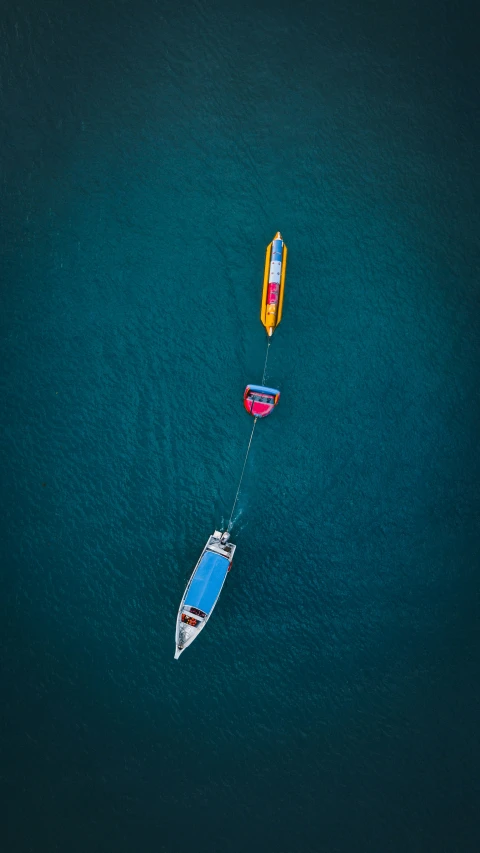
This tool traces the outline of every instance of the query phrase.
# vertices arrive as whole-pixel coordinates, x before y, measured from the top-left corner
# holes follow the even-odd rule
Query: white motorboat
[[[175,638],[175,659],[179,658],[182,653],[194,640],[205,626],[211,615],[216,604],[231,566],[236,546],[229,541],[229,533],[216,530],[209,538],[202,552],[189,581],[179,607],[177,618]]]

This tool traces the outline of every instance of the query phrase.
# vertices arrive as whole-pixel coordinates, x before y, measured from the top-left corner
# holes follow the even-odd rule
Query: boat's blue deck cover
[[[203,611],[204,613],[209,614],[214,605],[227,573],[229,564],[228,558],[210,551],[206,551],[201,560],[196,571],[186,597],[185,604],[195,607]]]
[[[264,386],[260,386],[249,384],[248,387],[251,391],[273,395],[281,394],[279,390]]]

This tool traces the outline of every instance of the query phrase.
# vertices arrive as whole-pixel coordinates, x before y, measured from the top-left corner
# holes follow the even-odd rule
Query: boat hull
[[[175,651],[174,658],[178,659],[183,652],[197,637],[208,621],[215,607],[231,566],[236,546],[229,542],[229,535],[216,530],[209,538],[199,558],[188,583],[181,601],[177,615],[175,638]]]
[[[280,396],[280,391],[269,387],[253,385],[247,385],[244,394],[244,407],[249,414],[256,418],[262,418],[267,417],[278,403]]]

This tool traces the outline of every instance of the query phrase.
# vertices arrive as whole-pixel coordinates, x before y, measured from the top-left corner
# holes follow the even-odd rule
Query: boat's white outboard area
[[[175,640],[175,659],[179,658],[181,654],[193,641],[204,627],[213,611],[232,563],[236,545],[230,542],[228,532],[216,531],[208,540],[197,563],[187,586],[180,605],[177,617]]]

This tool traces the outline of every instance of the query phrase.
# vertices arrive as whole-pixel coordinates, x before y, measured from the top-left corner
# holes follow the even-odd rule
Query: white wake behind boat
[[[205,626],[216,604],[231,566],[236,546],[230,542],[228,532],[214,531],[207,541],[188,583],[178,611],[175,638],[175,659],[179,658],[182,653],[194,640]]]

